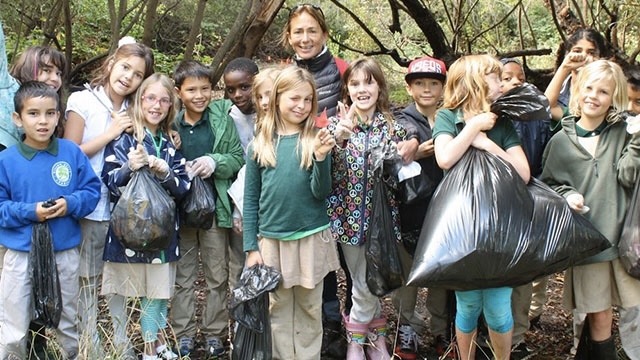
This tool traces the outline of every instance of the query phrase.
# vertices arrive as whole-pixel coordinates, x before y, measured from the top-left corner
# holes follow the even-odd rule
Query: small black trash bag
[[[394,225],[388,197],[388,187],[396,182],[394,177],[397,172],[398,157],[394,147],[386,147],[371,152],[373,168],[373,172],[375,179],[372,198],[372,213],[365,243],[366,279],[368,287],[372,294],[382,296],[404,285],[404,276],[394,229]]]
[[[114,233],[122,241],[124,246],[130,249],[140,251],[154,251],[166,249],[175,233],[175,216],[176,206],[174,201],[154,177],[149,168],[146,166],[133,173],[131,179],[124,189],[111,214],[111,226]]]
[[[496,156],[472,147],[447,174],[434,194],[423,226],[408,283],[413,286],[440,287],[458,290],[466,290],[507,286],[517,286],[528,283],[538,277],[560,271],[609,247],[610,243],[586,219],[569,208],[564,198],[539,181],[532,179],[527,187],[512,166]]]
[[[180,205],[181,223],[185,226],[202,229],[209,229],[212,227],[215,214],[216,202],[216,198],[212,183],[197,176],[192,179],[190,190]]]
[[[50,328],[57,328],[61,317],[62,307],[61,291],[51,233],[47,222],[35,224],[32,229],[31,248],[29,256],[29,271],[32,289],[31,295],[32,301],[32,321],[40,325]]]
[[[545,95],[538,88],[533,85],[525,82],[523,85],[512,89],[503,94],[490,106],[490,111],[496,114],[500,118],[505,118],[511,120],[522,121],[545,120],[551,118],[550,107],[549,102]]]
[[[640,279],[640,193],[640,182],[637,182],[626,213],[620,240],[618,245],[620,260],[627,273],[636,279]]]
[[[262,264],[258,264],[243,270],[240,281],[231,294],[230,307],[231,317],[237,321],[237,327],[233,342],[232,360],[270,360],[272,356],[271,330],[269,316],[269,297],[268,292],[273,291],[278,285],[281,279],[281,273],[274,268]]]

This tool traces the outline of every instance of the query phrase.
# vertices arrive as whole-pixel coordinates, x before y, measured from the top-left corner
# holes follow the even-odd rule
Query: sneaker
[[[177,348],[175,352],[180,356],[182,357],[189,356],[194,349],[194,343],[193,338],[189,337],[183,337],[178,340]]]
[[[176,360],[180,358],[180,356],[173,352],[170,348],[165,345],[162,349],[158,350],[157,351],[157,358],[160,360]]]
[[[443,335],[437,335],[435,341],[435,349],[437,354],[439,358],[453,359],[457,359],[455,345]]]
[[[226,350],[222,341],[219,337],[212,337],[207,339],[206,349],[206,353],[209,359],[213,359],[217,358],[225,354]]]
[[[530,328],[533,329],[542,329],[542,327],[540,323],[541,315],[538,315],[531,319],[530,320]]]
[[[395,355],[404,360],[413,360],[417,359],[418,343],[418,336],[415,330],[409,325],[400,325],[398,331],[396,339]]]
[[[331,347],[335,340],[342,336],[343,331],[342,330],[341,323],[338,321],[332,321],[328,320],[323,323],[323,330],[321,350],[321,356],[327,356],[330,351],[331,351]]]
[[[526,343],[524,342],[520,342],[513,347],[511,353],[511,360],[524,360],[531,359],[536,355],[535,351],[527,347]]]

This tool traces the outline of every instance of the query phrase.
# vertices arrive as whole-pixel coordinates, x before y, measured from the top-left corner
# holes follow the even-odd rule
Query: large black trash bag
[[[212,227],[215,214],[216,202],[216,198],[212,183],[197,176],[192,179],[190,190],[180,205],[180,219],[183,225],[195,228],[204,229],[209,229]]]
[[[32,231],[31,246],[31,250],[29,256],[29,269],[32,291],[31,295],[32,303],[32,321],[40,325],[50,328],[57,328],[61,317],[62,307],[61,291],[54,251],[52,236],[47,222],[34,224]]]
[[[609,247],[609,243],[586,219],[570,210],[565,199],[534,178],[527,187],[512,166],[495,155],[471,148],[447,174],[434,194],[423,226],[408,283],[413,286],[442,287],[457,290],[466,290],[507,286],[517,286],[528,283],[541,276],[562,270]]]
[[[146,166],[133,173],[131,179],[124,189],[111,214],[111,226],[116,236],[123,242],[124,246],[130,249],[140,251],[154,251],[166,249],[175,233],[175,216],[176,206],[174,201],[154,177],[149,168]]]
[[[387,197],[388,187],[395,184],[398,160],[397,152],[394,146],[379,147],[371,153],[374,175],[375,179],[372,198],[372,213],[365,243],[366,279],[368,287],[372,294],[382,296],[402,286],[405,280],[394,229],[394,225],[389,201]]]
[[[496,114],[500,118],[506,118],[510,120],[522,121],[543,120],[550,119],[551,117],[549,101],[544,94],[538,88],[533,85],[525,82],[523,85],[512,89],[500,96],[490,107],[490,111]]]
[[[269,316],[269,297],[268,292],[273,291],[278,285],[281,279],[281,274],[277,269],[262,264],[258,264],[243,270],[240,281],[231,294],[230,307],[231,317],[237,321],[237,327],[233,341],[232,360],[269,360],[272,356],[271,332]]]
[[[620,260],[627,273],[636,279],[640,279],[640,192],[640,182],[637,182],[626,213],[620,240],[618,245]]]

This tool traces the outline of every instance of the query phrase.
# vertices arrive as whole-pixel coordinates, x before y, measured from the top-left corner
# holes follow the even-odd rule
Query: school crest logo
[[[67,162],[63,161],[59,161],[53,165],[52,170],[52,179],[57,185],[65,187],[69,185],[71,180],[72,175],[71,166]]]

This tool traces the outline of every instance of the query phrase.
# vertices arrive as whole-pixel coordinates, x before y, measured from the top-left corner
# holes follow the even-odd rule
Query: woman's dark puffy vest
[[[306,60],[295,59],[296,64],[301,67],[306,69],[311,72],[315,79],[318,96],[318,111],[321,112],[326,108],[327,112],[327,116],[334,116],[336,112],[338,100],[340,99],[341,85],[341,77],[335,60],[329,49],[314,58]]]

